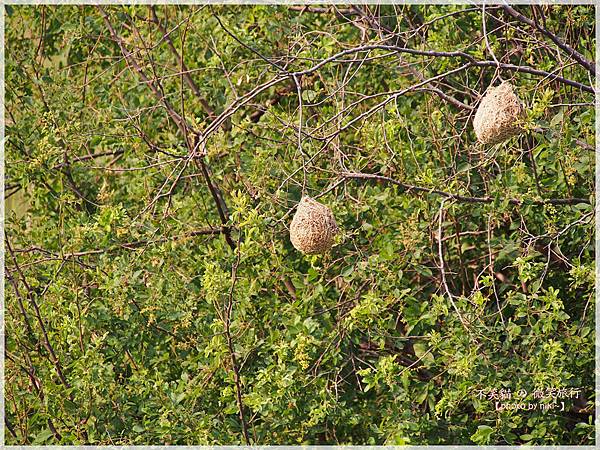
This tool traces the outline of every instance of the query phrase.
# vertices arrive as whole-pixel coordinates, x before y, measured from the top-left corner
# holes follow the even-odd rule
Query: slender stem
[[[238,241],[236,260],[232,267],[232,273],[231,286],[228,298],[228,302],[225,313],[224,321],[225,331],[234,377],[236,388],[236,396],[238,405],[240,421],[241,421],[243,434],[246,445],[250,445],[250,441],[248,431],[248,427],[243,402],[241,381],[238,364],[233,343],[230,327],[232,310],[234,301],[234,292],[237,279],[237,272],[239,265],[241,256]]]
[[[509,14],[518,20],[529,25],[533,28],[536,29],[544,35],[552,40],[556,45],[567,53],[575,60],[593,75],[595,76],[596,72],[594,63],[586,59],[583,55],[563,41],[556,35],[540,25],[539,23],[533,21],[517,11],[509,5],[503,5],[502,8]]]
[[[432,188],[428,188],[414,185],[410,185],[388,177],[374,174],[350,172],[343,172],[339,175],[344,179],[354,179],[373,180],[387,182],[402,187],[405,193],[416,192],[421,192],[441,196],[463,202],[472,203],[493,203],[497,199],[493,197],[473,197],[455,194]],[[520,205],[524,203],[538,205],[550,204],[557,205],[570,205],[582,203],[590,204],[590,200],[583,198],[568,198],[537,200],[524,200],[511,198],[507,200],[511,204]],[[504,202],[507,199],[499,199]]]

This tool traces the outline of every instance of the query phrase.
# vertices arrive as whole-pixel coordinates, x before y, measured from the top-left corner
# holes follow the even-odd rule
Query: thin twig
[[[246,445],[250,445],[250,441],[248,431],[248,426],[243,403],[241,382],[236,355],[230,328],[232,310],[233,308],[235,287],[237,279],[237,271],[240,263],[241,255],[239,245],[239,237],[238,239],[238,244],[236,247],[236,259],[232,267],[231,285],[228,297],[228,303],[226,308],[224,320],[225,332],[233,370],[236,389],[236,395],[239,411],[239,415],[242,425],[242,431]]]
[[[556,45],[567,53],[594,76],[596,75],[595,64],[587,59],[580,53],[563,41],[556,35],[540,25],[539,23],[533,21],[517,11],[506,3],[502,7],[506,12],[518,20],[536,29],[544,35],[552,40]]]
[[[343,172],[339,175],[344,179],[358,179],[384,181],[402,187],[405,193],[416,192],[421,192],[440,196],[463,202],[474,203],[492,203],[497,200],[501,202],[507,201],[511,204],[520,205],[526,204],[541,205],[549,204],[558,205],[570,205],[582,203],[590,204],[590,200],[583,198],[566,198],[541,200],[523,199],[518,199],[512,198],[508,199],[491,197],[472,197],[450,193],[436,189],[413,185],[406,184],[392,178],[374,174],[350,172]]]

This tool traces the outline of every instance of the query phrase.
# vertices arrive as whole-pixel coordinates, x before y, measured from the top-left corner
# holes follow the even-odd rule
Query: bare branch
[[[509,5],[503,5],[502,7],[506,12],[520,21],[528,25],[537,30],[550,39],[560,48],[585,68],[593,75],[596,76],[595,64],[589,61],[580,53],[564,42],[556,35],[540,25],[539,23],[533,21],[517,11]]]
[[[490,197],[472,197],[461,195],[451,193],[431,188],[407,184],[386,176],[365,173],[347,172],[343,172],[339,175],[344,179],[352,179],[373,180],[387,182],[401,187],[405,193],[420,192],[431,194],[463,202],[472,203],[492,203],[498,200],[502,202],[507,200],[510,204],[519,205],[527,204],[540,205],[550,204],[555,205],[571,205],[583,203],[590,204],[590,200],[583,198],[572,198],[554,199],[538,200],[509,198],[511,199],[498,199]]]

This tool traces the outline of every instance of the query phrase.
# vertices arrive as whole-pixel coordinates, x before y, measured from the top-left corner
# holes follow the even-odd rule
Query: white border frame
[[[4,321],[4,292],[5,288],[4,269],[5,255],[4,236],[0,244],[0,265],[2,272],[0,279],[0,418],[0,448],[35,450],[40,449],[58,450],[68,448],[85,450],[102,449],[118,449],[143,450],[162,449],[170,447],[206,450],[224,448],[263,449],[360,450],[381,450],[416,449],[426,447],[432,449],[442,449],[457,448],[469,450],[482,449],[572,449],[576,450],[600,448],[600,400],[597,396],[600,392],[600,370],[598,362],[600,361],[600,296],[600,208],[596,203],[595,225],[596,298],[595,307],[595,394],[595,436],[596,446],[475,446],[471,445],[383,446],[324,446],[320,445],[302,446],[235,446],[231,445],[215,446],[162,446],[158,445],[140,446],[69,446],[5,446],[4,367],[5,332]],[[95,5],[102,4],[135,5],[162,4],[168,5],[215,4],[231,5],[252,4],[266,5],[357,4],[399,4],[444,5],[452,4],[469,5],[497,4],[526,5],[552,4],[561,5],[594,5],[596,26],[595,32],[596,46],[595,62],[596,68],[600,68],[600,0],[517,0],[505,1],[469,0],[383,0],[376,1],[360,0],[349,1],[337,0],[308,0],[304,1],[288,0],[149,0],[33,0],[0,0],[0,180],[0,192],[3,200],[5,186],[4,167],[5,122],[4,118],[5,94],[5,52],[4,48],[5,12],[5,5],[23,6],[28,5]],[[596,202],[600,191],[600,114],[600,74],[595,81],[596,96],[595,100],[596,152],[595,182]],[[5,212],[5,201],[0,201],[0,228],[4,234]]]

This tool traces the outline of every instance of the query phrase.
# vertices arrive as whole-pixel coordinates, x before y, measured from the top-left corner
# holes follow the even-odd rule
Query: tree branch
[[[233,308],[235,287],[237,279],[237,272],[240,262],[241,256],[238,242],[236,254],[237,253],[236,259],[232,267],[231,286],[228,297],[228,302],[226,308],[224,319],[225,334],[227,339],[227,343],[231,361],[236,389],[236,395],[244,440],[246,445],[250,445],[250,441],[248,431],[248,426],[245,413],[242,396],[242,390],[241,381],[238,364],[230,328],[232,310]]]
[[[182,71],[183,77],[198,99],[203,109],[212,120],[216,117],[214,111],[202,95],[197,85],[191,76],[187,67],[179,53],[175,47],[170,35],[162,25],[157,15],[156,10],[154,5],[149,5],[149,8],[152,14],[152,20],[157,26],[164,37],[170,49],[178,61],[183,70]]]
[[[374,174],[350,172],[343,172],[339,175],[344,179],[375,180],[390,183],[401,187],[405,193],[420,192],[431,194],[447,198],[462,202],[473,203],[492,203],[498,199],[491,197],[472,197],[461,195],[451,193],[431,188],[406,184],[392,178]],[[547,204],[560,205],[570,205],[583,203],[590,204],[590,200],[583,198],[568,198],[558,199],[536,200],[524,200],[511,198],[507,200],[511,204],[520,205],[524,204],[543,205]],[[507,199],[499,199],[503,201]]]
[[[194,147],[189,149],[189,159],[193,159],[200,168],[215,202],[219,217],[224,227],[223,233],[228,244],[232,249],[236,247],[230,235],[230,230],[226,226],[228,219],[227,208],[222,195],[219,189],[212,181],[207,167],[202,159],[198,159],[195,150],[198,146],[198,132],[188,125],[184,117],[180,116],[174,109],[164,95],[145,74],[143,70],[132,56],[132,53],[127,50],[121,38],[116,32],[109,19],[108,15],[101,6],[97,6],[103,17],[106,25],[112,37],[117,43],[128,64],[134,68],[141,78],[167,110],[169,115],[177,125],[187,143],[188,129],[195,135],[196,143]],[[200,157],[205,156],[200,153]]]
[[[589,61],[579,52],[564,42],[553,33],[543,27],[538,23],[533,21],[517,11],[509,5],[502,5],[502,8],[509,14],[518,20],[537,30],[547,37],[551,39],[556,45],[567,53],[593,75],[596,76],[595,64]]]

